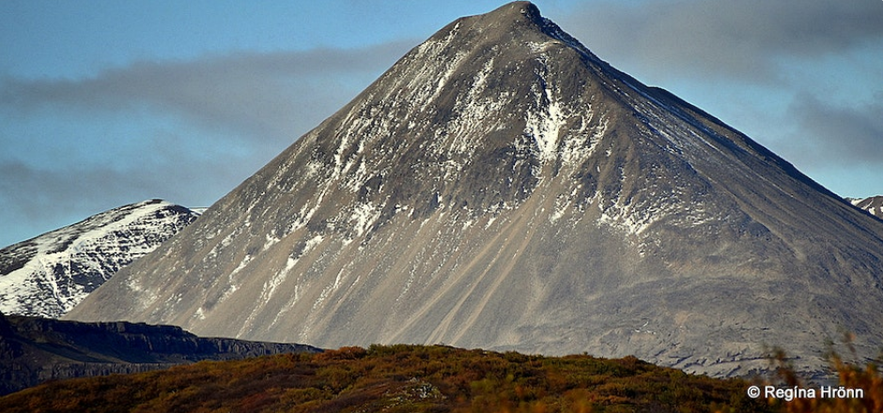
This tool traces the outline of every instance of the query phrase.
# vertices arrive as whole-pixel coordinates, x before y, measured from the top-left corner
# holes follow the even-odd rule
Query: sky
[[[458,17],[491,11],[504,2],[483,0],[417,1],[335,0],[319,2],[291,1],[236,2],[226,1],[149,2],[8,0],[0,2],[0,247],[11,245],[115,207],[156,197],[194,208],[211,205],[368,86],[406,52]],[[883,4],[878,0],[619,0],[536,0],[539,10],[604,60],[646,84],[663,87],[750,136],[840,196],[863,197],[883,194]]]

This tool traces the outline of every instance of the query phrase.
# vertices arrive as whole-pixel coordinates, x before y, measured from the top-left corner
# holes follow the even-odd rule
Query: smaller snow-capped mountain
[[[855,206],[859,208],[863,209],[867,211],[871,214],[879,218],[883,219],[883,195],[882,195],[865,198],[847,198],[847,200]]]
[[[194,221],[200,214],[185,207],[160,200],[153,199],[112,209],[92,216],[82,221],[0,249],[0,311],[9,314],[58,318],[69,311],[120,269],[157,248],[162,243]]]

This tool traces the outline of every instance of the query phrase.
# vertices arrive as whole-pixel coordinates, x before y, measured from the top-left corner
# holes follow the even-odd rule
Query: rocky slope
[[[290,352],[319,352],[317,348],[304,345],[250,342],[238,340],[197,337],[177,327],[126,323],[81,323],[23,316],[4,316],[0,313],[0,395],[10,393],[49,380],[140,372],[203,360],[227,360]]]
[[[148,253],[196,219],[198,214],[184,207],[159,200],[148,200],[103,212],[71,225],[7,247],[0,250],[0,311],[9,314],[29,315],[56,318],[64,314],[123,267]]]
[[[206,211],[194,225],[104,285],[68,315],[79,320],[132,320],[179,325],[201,334],[308,343],[330,348],[377,343],[433,343],[550,354],[583,353],[611,357],[633,354],[654,363],[717,375],[744,375],[767,367],[766,347],[783,345],[802,371],[821,371],[826,340],[852,330],[859,355],[876,356],[883,338],[883,224],[845,202],[748,137],[662,89],[646,86],[602,61],[528,3],[515,2],[487,14],[458,19],[409,52],[365,91]]]

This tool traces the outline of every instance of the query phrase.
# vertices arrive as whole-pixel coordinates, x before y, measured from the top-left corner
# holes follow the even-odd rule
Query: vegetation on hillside
[[[862,389],[865,397],[846,399],[816,397],[785,399],[749,398],[746,390],[752,385],[765,386],[771,384],[737,379],[722,380],[687,374],[680,370],[658,367],[629,356],[621,359],[601,359],[586,355],[555,357],[460,349],[444,346],[395,345],[391,346],[349,347],[317,354],[306,353],[277,355],[237,361],[205,362],[146,373],[108,376],[53,382],[0,398],[0,412],[425,412],[789,412],[883,412],[883,375],[874,363],[860,368],[832,355],[832,367],[839,373],[841,387]],[[780,381],[774,386],[785,389],[804,386],[787,363],[785,354],[777,353]]]
[[[773,361],[777,366],[778,387],[785,389],[810,388],[816,390],[815,397],[795,397],[791,400],[784,400],[780,398],[770,401],[771,405],[782,408],[788,413],[883,413],[883,374],[878,364],[871,362],[864,366],[847,362],[838,354],[832,351],[829,356],[831,367],[838,377],[837,385],[828,387],[841,389],[841,395],[852,396],[848,389],[861,390],[861,397],[831,397],[824,397],[820,390],[821,386],[808,385],[802,381],[788,361],[785,352],[779,349],[774,352]],[[854,354],[848,334],[845,342]]]
[[[657,367],[633,357],[606,360],[588,356],[551,357],[459,349],[443,346],[392,345],[367,348],[347,347],[318,354],[286,354],[239,361],[205,362],[158,371],[131,375],[118,375],[53,382],[0,398],[0,412],[103,412],[120,411],[143,412],[561,412],[616,412],[647,411],[664,412],[723,411],[753,412],[774,411],[766,401],[748,398],[745,391],[749,383],[742,380],[721,380],[687,374],[675,369]]]

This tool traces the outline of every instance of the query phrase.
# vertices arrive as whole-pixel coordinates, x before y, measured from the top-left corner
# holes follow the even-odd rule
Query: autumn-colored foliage
[[[578,412],[670,411],[675,412],[712,411],[776,411],[764,400],[755,400],[746,396],[747,381],[739,380],[720,380],[655,366],[632,357],[607,360],[584,355],[553,357],[458,349],[445,346],[392,345],[367,348],[349,347],[317,354],[289,354],[226,362],[204,362],[153,372],[53,382],[0,398],[0,412],[101,412],[120,411],[143,412]]]
[[[883,374],[876,363],[869,363],[864,366],[845,362],[839,354],[832,352],[829,357],[831,366],[838,378],[838,383],[828,387],[847,389],[861,389],[861,397],[826,397],[819,391],[815,392],[814,397],[794,398],[788,402],[780,399],[770,400],[771,405],[784,408],[785,413],[883,413]],[[779,378],[779,384],[787,388],[810,388],[817,390],[822,386],[805,383],[799,377],[789,363],[786,354],[781,350],[776,350],[773,360],[777,366],[777,374]],[[846,344],[850,341],[847,336]],[[845,390],[840,392],[846,394]]]

